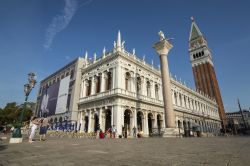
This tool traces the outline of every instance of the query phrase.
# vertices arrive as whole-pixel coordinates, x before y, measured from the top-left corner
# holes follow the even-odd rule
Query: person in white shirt
[[[37,117],[33,117],[31,120],[32,126],[31,125],[31,130],[29,138],[29,142],[31,143],[35,141],[33,141],[35,134],[35,132],[39,124],[39,119]]]

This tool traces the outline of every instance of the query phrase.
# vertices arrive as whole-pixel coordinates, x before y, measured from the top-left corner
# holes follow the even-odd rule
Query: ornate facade
[[[121,42],[121,37],[119,31],[117,41],[118,42],[114,42],[114,49],[108,53],[104,50],[101,58],[96,59],[96,55],[91,63],[86,56],[86,65],[82,68],[82,75],[80,95],[78,105],[78,122],[80,131],[91,132],[97,131],[99,126],[104,132],[113,126],[117,129],[117,135],[123,135],[132,136],[132,131],[135,126],[137,132],[142,131],[145,137],[165,127],[162,88],[161,74],[160,70],[140,59],[135,54],[135,50],[131,53],[127,52],[124,47],[124,42]],[[190,135],[195,128],[202,132],[215,134],[219,133],[220,125],[220,120],[218,112],[218,106],[215,100],[200,92],[192,90],[182,83],[171,77],[171,93],[175,114],[175,125],[179,130],[180,134]]]

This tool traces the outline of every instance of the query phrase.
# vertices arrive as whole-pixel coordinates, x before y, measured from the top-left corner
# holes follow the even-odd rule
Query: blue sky
[[[159,64],[159,58],[152,47],[153,43],[158,40],[158,30],[165,32],[165,36],[174,38],[173,43],[174,47],[169,54],[169,59],[170,71],[179,78],[187,83],[190,87],[194,87],[194,84],[191,65],[189,61],[188,46],[188,39],[191,25],[190,16],[194,17],[200,29],[205,36],[212,51],[215,68],[220,88],[226,111],[238,111],[236,98],[239,98],[243,108],[250,108],[250,89],[249,85],[250,79],[249,75],[250,67],[250,9],[249,11],[250,2],[241,0],[237,1],[233,0],[208,0],[210,1],[191,0],[187,1],[183,0],[107,0],[52,0],[0,0],[0,73],[1,77],[0,84],[0,107],[4,107],[7,102],[17,101],[20,104],[24,99],[23,86],[27,81],[27,74],[31,71],[36,72],[38,82],[78,56],[84,56],[86,50],[89,52],[89,56],[93,56],[95,51],[99,57],[104,46],[108,50],[112,49],[113,42],[116,38],[118,30],[121,30],[122,38],[126,41],[125,46],[128,51],[136,48],[136,53],[139,57],[146,56],[146,60],[150,63],[153,58],[155,66]],[[35,101],[38,90],[37,86],[32,92],[29,100]]]

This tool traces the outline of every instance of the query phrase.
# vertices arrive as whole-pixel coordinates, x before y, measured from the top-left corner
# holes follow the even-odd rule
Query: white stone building
[[[161,74],[160,70],[146,63],[145,59],[141,60],[135,54],[135,50],[131,53],[127,52],[124,47],[124,42],[121,42],[120,31],[117,38],[117,42],[114,42],[114,47],[112,51],[108,52],[104,49],[101,58],[97,59],[95,54],[93,61],[89,61],[86,55],[85,59],[86,65],[81,69],[82,74],[79,94],[78,109],[78,116],[77,120],[80,131],[87,132],[93,132],[97,130],[98,126],[105,132],[114,125],[117,130],[117,135],[122,135],[132,136],[134,126],[138,132],[142,131],[144,136],[148,136],[155,131],[159,131],[165,127],[162,88]],[[174,106],[176,128],[178,128],[180,134],[190,135],[192,130],[199,130],[204,133],[209,133],[218,134],[221,127],[221,123],[218,112],[218,106],[215,100],[200,92],[190,89],[184,84],[171,77],[172,98]]]

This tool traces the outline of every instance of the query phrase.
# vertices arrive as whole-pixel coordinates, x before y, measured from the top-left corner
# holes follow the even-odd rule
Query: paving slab
[[[11,166],[22,165],[45,166],[53,166],[57,165],[74,166],[81,165],[114,166],[155,166],[159,165],[170,166],[194,166],[198,165],[225,166],[245,166],[250,164],[250,137],[225,137],[203,138],[152,138],[130,139],[104,139],[70,138],[55,138],[49,138],[45,141],[36,141],[31,144],[25,138],[23,143],[17,144],[10,144],[6,141],[2,140],[0,146],[0,166],[10,165]]]

